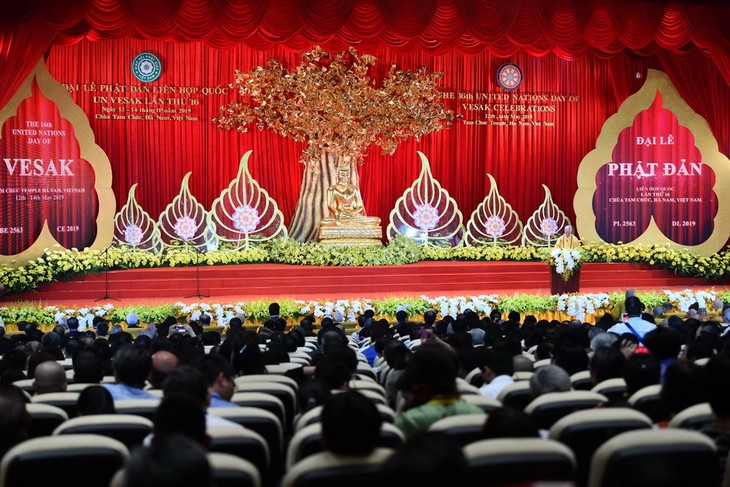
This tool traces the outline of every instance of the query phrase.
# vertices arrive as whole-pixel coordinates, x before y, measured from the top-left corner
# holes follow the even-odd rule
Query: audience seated
[[[0,385],[0,460],[11,448],[27,439],[31,421],[30,416],[26,410],[26,400],[21,390],[14,386],[8,385]]]
[[[625,304],[625,311],[628,315],[628,320],[625,322],[620,322],[608,329],[608,331],[620,336],[625,333],[631,333],[641,340],[648,333],[656,329],[656,325],[643,319],[642,314],[644,307],[640,300],[635,296],[632,295],[627,297]]]
[[[714,357],[704,367],[702,378],[708,401],[715,416],[715,422],[701,429],[702,432],[714,440],[718,450],[719,466],[719,473],[722,484],[730,450],[730,358],[722,357]]]
[[[590,365],[591,379],[594,385],[598,384],[609,379],[622,377],[626,360],[625,356],[616,348],[610,347],[608,348],[600,348],[596,350],[590,360]]]
[[[455,439],[444,433],[428,432],[416,438],[400,449],[386,461],[383,467],[383,487],[404,487],[408,486],[427,487],[466,486],[467,470],[466,460],[459,444]]]
[[[659,384],[661,370],[659,361],[653,356],[649,354],[632,354],[626,361],[624,365],[623,376],[627,386],[627,394],[630,396],[639,390],[647,386],[652,385]]]
[[[169,374],[171,372],[180,364],[179,358],[172,352],[164,350],[160,350],[152,354],[152,366],[147,380],[153,389],[162,389],[162,384]]]
[[[570,376],[563,368],[556,365],[547,365],[536,370],[529,380],[530,392],[533,399],[548,393],[569,391],[571,388],[571,383]]]
[[[702,368],[695,364],[685,361],[676,361],[667,368],[664,379],[660,395],[671,416],[693,405],[705,402],[705,393],[702,381]]]
[[[114,355],[113,366],[116,383],[103,385],[111,394],[114,400],[129,399],[156,399],[156,396],[144,390],[145,383],[152,366],[152,360],[149,351],[132,344],[127,344],[120,347]]]
[[[211,440],[207,433],[206,414],[203,405],[193,400],[187,394],[171,393],[163,398],[158,407],[154,422],[153,436],[146,438],[144,443],[148,446],[172,435],[181,435],[193,441],[207,450]]]
[[[524,412],[510,407],[501,407],[490,412],[482,430],[482,439],[501,438],[536,438],[540,436],[538,428],[533,418]]]
[[[652,355],[658,359],[661,365],[660,382],[663,382],[667,368],[676,361],[680,352],[682,344],[682,338],[675,332],[665,328],[658,328],[644,335],[643,343]]]
[[[221,407],[237,407],[237,405],[229,401],[235,392],[235,374],[233,368],[230,363],[218,356],[208,356],[203,359],[201,366],[201,370],[207,381],[209,391],[211,398],[210,403],[210,407],[214,408]]]
[[[555,347],[552,362],[555,365],[560,367],[570,376],[580,371],[588,369],[589,358],[585,347],[571,340],[565,339]]]
[[[413,356],[411,361],[398,381],[398,388],[403,394],[405,402],[404,411],[396,417],[395,425],[401,429],[409,440],[426,431],[431,424],[442,418],[458,414],[481,414],[482,410],[475,406],[465,403],[459,399],[456,383],[457,369],[457,363],[455,355],[439,345],[422,345]]]
[[[61,349],[61,337],[57,332],[52,331],[44,334],[41,340],[41,345],[43,350],[53,356],[54,360],[64,360],[64,355]]]
[[[113,399],[110,392],[105,388],[99,385],[87,387],[80,393],[77,402],[77,411],[79,416],[95,415],[102,414],[112,414],[116,413]]]
[[[103,380],[104,372],[103,360],[97,352],[90,350],[78,350],[73,356],[72,363],[74,374],[74,383],[91,383],[98,384]]]
[[[48,393],[65,392],[67,387],[67,379],[65,369],[57,361],[47,361],[38,365],[35,372],[35,378],[33,384],[34,391],[36,395]]]
[[[386,398],[390,406],[395,407],[397,395],[397,382],[410,361],[412,353],[410,349],[402,342],[397,340],[389,340],[384,344],[383,355],[387,364],[390,369],[385,382]]]
[[[213,486],[212,472],[204,449],[197,443],[185,435],[174,434],[162,436],[150,446],[135,450],[124,468],[124,487],[177,487],[181,486],[192,487],[209,487]]]
[[[190,365],[181,365],[172,371],[165,380],[162,388],[165,397],[175,395],[183,395],[187,396],[205,411],[209,407],[211,398],[206,379],[202,372]],[[244,428],[242,426],[226,419],[215,415],[205,414],[207,428],[222,427],[236,429]]]
[[[357,391],[348,391],[332,395],[324,404],[321,416],[321,440],[325,449],[337,455],[362,456],[370,454],[376,447],[382,422],[382,418],[375,404]]]
[[[507,386],[513,383],[514,363],[511,355],[497,349],[490,349],[485,351],[482,355],[481,365],[484,384],[479,390],[481,394],[492,399],[496,399],[501,391]]]
[[[235,334],[229,337],[221,347],[221,353],[224,358],[228,357],[233,367],[236,374],[240,376],[246,375],[266,373],[266,364],[258,344],[258,339],[255,333],[247,332],[239,334]]]
[[[210,446],[209,427],[244,428],[237,423],[205,414],[208,407],[239,408],[232,400],[238,375],[264,374],[266,364],[298,359],[311,361],[311,375],[297,374],[295,413],[303,413],[321,404],[322,442],[329,457],[368,458],[375,454],[382,418],[372,399],[350,389],[356,371],[379,377],[389,404],[400,409],[394,420],[409,442],[386,461],[388,455],[379,456],[385,483],[395,485],[464,485],[465,460],[461,448],[446,445],[452,439],[425,432],[431,424],[442,418],[460,414],[483,414],[482,409],[460,400],[456,377],[481,366],[484,396],[494,397],[513,380],[514,370],[532,371],[533,363],[524,350],[554,363],[537,367],[527,383],[532,397],[571,389],[571,373],[589,374],[594,385],[619,376],[626,381],[626,397],[664,377],[660,398],[673,415],[707,398],[716,420],[701,430],[718,445],[720,475],[724,473],[730,440],[730,337],[721,337],[721,324],[699,319],[699,312],[685,320],[672,314],[664,327],[617,336],[621,328],[605,315],[601,326],[526,318],[520,327],[520,316],[510,312],[505,321],[482,320],[472,311],[437,322],[435,313],[429,312],[421,335],[417,323],[408,323],[406,314],[393,329],[385,320],[377,321],[371,311],[359,318],[362,328],[348,339],[338,324],[327,318],[321,323],[316,344],[305,339],[318,331],[311,316],[287,334],[284,323],[272,307],[272,317],[261,335],[243,329],[241,318],[234,318],[222,344],[218,334],[204,336],[198,323],[189,324],[190,332],[176,333],[174,317],[163,322],[158,336],[154,325],[136,338],[119,329],[110,341],[92,336],[71,319],[73,334],[60,326],[45,335],[32,325],[24,325],[24,332],[10,337],[0,327],[0,384],[34,376],[35,394],[64,391],[67,373],[57,360],[72,356],[74,383],[91,385],[80,390],[77,406],[80,415],[114,414],[114,400],[126,398],[156,398],[164,394],[147,448],[132,457],[123,477],[126,485],[197,485],[194,476],[173,481],[174,474],[155,464],[167,458],[170,437],[180,445],[195,444],[189,460],[191,471],[204,472],[199,454]],[[0,385],[0,455],[27,437],[31,424],[21,389]],[[535,438],[540,436],[534,419],[522,412],[494,403],[481,432],[483,438]],[[633,326],[638,299],[630,295],[625,302]],[[134,480],[139,471],[157,480],[152,483]],[[103,338],[105,321],[95,319],[96,334]],[[97,385],[113,370],[117,383]],[[200,478],[201,485],[210,485],[210,467]],[[635,353],[640,338],[650,353]],[[144,390],[146,380],[157,390],[155,396]],[[364,353],[374,367],[371,371],[357,352]],[[262,339],[270,349],[263,354],[258,342]],[[705,357],[704,369],[691,361]],[[205,357],[201,340],[209,344]],[[687,345],[678,360],[681,344]],[[30,389],[30,379],[21,385]]]

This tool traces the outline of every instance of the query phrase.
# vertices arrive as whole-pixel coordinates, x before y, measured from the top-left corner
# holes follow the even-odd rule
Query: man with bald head
[[[67,379],[64,367],[55,361],[47,361],[39,364],[35,370],[35,376],[33,386],[36,395],[48,393],[61,392],[65,392],[67,388]]]
[[[564,228],[564,234],[556,240],[555,248],[561,248],[574,249],[580,247],[581,243],[579,239],[574,235],[573,231],[573,227],[570,225],[566,225]]]
[[[156,351],[152,356],[152,368],[149,375],[148,380],[153,389],[162,389],[162,384],[169,374],[179,366],[179,358],[172,352],[164,350]]]

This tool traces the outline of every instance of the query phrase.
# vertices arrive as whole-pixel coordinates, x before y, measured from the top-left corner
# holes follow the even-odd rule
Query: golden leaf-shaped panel
[[[275,201],[251,176],[248,170],[248,161],[252,151],[248,150],[241,159],[238,175],[213,203],[209,215],[209,225],[215,229],[220,242],[231,242],[238,248],[247,247],[252,243],[257,243],[266,241],[276,237],[287,237],[287,231],[284,225],[284,218]]]
[[[109,246],[113,238],[113,218],[117,202],[112,187],[112,171],[109,159],[98,144],[86,114],[80,106],[76,104],[63,84],[54,79],[42,58],[17,91],[0,110],[0,151],[4,163],[0,178],[0,264],[17,266],[44,254],[45,250],[55,245],[70,249],[92,248],[101,250]]]
[[[474,246],[483,245],[498,245],[519,243],[522,236],[523,226],[518,215],[499,193],[496,182],[492,176],[487,174],[491,187],[487,196],[472,214],[466,227],[465,244]]]
[[[545,192],[545,199],[538,209],[531,216],[524,227],[522,245],[529,245],[547,247],[553,246],[561,234],[565,226],[571,225],[570,221],[559,207],[553,202],[550,191],[547,186],[543,184]]]
[[[199,250],[205,250],[213,243],[215,235],[208,223],[208,214],[204,208],[190,192],[188,183],[191,173],[187,173],[182,180],[180,192],[159,216],[158,223],[163,242],[168,245],[178,242],[183,242],[194,247]]]
[[[463,217],[456,203],[434,178],[430,170],[429,161],[423,153],[418,152],[422,163],[422,169],[420,175],[396,202],[395,208],[391,211],[387,231],[388,239],[392,240],[399,235],[405,236],[423,245],[442,246],[455,246],[460,245],[464,234]]]
[[[137,248],[157,252],[161,250],[162,244],[157,223],[150,216],[136,201],[135,194],[137,184],[135,184],[129,189],[127,201],[114,218],[114,238],[116,244],[127,245]]]

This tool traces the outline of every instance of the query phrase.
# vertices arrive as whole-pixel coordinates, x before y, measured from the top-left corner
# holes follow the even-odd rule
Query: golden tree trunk
[[[340,156],[327,152],[323,152],[321,157],[314,166],[308,165],[304,166],[303,181],[298,202],[289,229],[289,236],[300,241],[317,241],[319,237],[320,221],[329,214],[327,207],[327,189],[337,182],[337,167],[340,162]],[[359,175],[357,169],[357,165],[348,158],[344,158],[342,162],[351,165],[351,183],[359,186]]]

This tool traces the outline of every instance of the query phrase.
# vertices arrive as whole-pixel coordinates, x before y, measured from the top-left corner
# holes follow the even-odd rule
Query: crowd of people
[[[233,400],[237,377],[267,373],[267,366],[288,362],[293,355],[306,349],[307,363],[288,372],[298,383],[298,407],[294,421],[313,407],[322,406],[322,445],[334,455],[370,455],[377,447],[382,416],[370,399],[349,387],[364,362],[385,391],[384,400],[395,413],[394,425],[402,432],[406,442],[382,465],[388,484],[403,485],[399,479],[420,479],[418,485],[463,485],[467,464],[458,444],[451,438],[428,430],[439,419],[455,415],[484,413],[479,406],[463,400],[456,380],[467,377],[483,396],[495,400],[516,380],[528,379],[531,400],[547,393],[572,390],[574,374],[589,370],[591,385],[615,378],[625,379],[626,394],[611,398],[600,407],[629,407],[628,397],[647,386],[659,384],[666,413],[654,426],[662,429],[675,414],[695,404],[708,402],[716,418],[701,430],[717,443],[720,475],[724,472],[730,441],[730,382],[729,307],[718,301],[708,315],[695,304],[687,314],[677,313],[669,306],[647,312],[640,300],[629,291],[617,318],[608,312],[593,323],[547,321],[513,312],[482,317],[469,309],[454,318],[427,311],[420,322],[410,321],[406,308],[398,310],[395,323],[377,318],[371,309],[360,315],[355,331],[348,335],[344,326],[328,316],[317,323],[309,316],[296,325],[286,324],[274,302],[270,308],[270,317],[257,331],[244,326],[245,316],[232,318],[222,333],[207,327],[211,318],[204,315],[200,322],[180,323],[173,317],[142,327],[136,335],[98,318],[93,329],[80,330],[78,321],[71,317],[44,333],[36,324],[19,323],[20,332],[11,335],[0,329],[0,457],[28,438],[32,420],[24,407],[30,397],[16,385],[31,379],[33,395],[67,391],[68,383],[89,384],[78,396],[77,415],[114,413],[116,400],[162,397],[154,423],[154,431],[132,455],[123,473],[127,485],[184,485],[210,485],[211,471],[205,460],[209,428],[243,428],[238,424],[206,412],[208,408],[239,407]],[[525,411],[506,406],[491,411],[483,424],[482,438],[546,436]],[[61,362],[71,358],[72,380]]]

